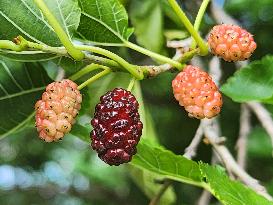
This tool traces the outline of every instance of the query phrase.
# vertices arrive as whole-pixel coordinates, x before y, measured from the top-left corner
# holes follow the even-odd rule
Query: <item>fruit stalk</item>
[[[45,16],[59,38],[63,45],[64,45],[68,52],[74,59],[79,61],[83,59],[84,57],[84,53],[83,53],[79,50],[75,48],[68,36],[68,35],[63,29],[55,17],[48,8],[46,4],[45,4],[43,0],[33,0]]]

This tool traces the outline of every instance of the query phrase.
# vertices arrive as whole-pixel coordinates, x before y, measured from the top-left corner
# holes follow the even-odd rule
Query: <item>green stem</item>
[[[203,0],[203,1],[200,7],[197,15],[196,18],[194,25],[194,29],[198,32],[199,29],[203,18],[205,14],[207,7],[210,1],[211,0]],[[192,46],[190,47],[194,48],[196,47],[196,43],[194,40],[192,43]]]
[[[61,47],[53,47],[45,45],[32,42],[28,41],[21,36],[19,36],[14,40],[16,40],[16,44],[22,49],[20,50],[27,50],[28,48],[30,49],[37,50],[49,53],[52,53],[60,55],[65,56],[68,54],[65,48]],[[115,61],[105,58],[88,54],[86,54],[85,57],[88,62],[91,62],[97,64],[99,63],[104,65],[105,66],[117,68],[121,66]]]
[[[134,87],[136,80],[137,79],[133,77],[130,81],[130,82],[127,89],[128,91],[132,91],[133,87]]]
[[[80,78],[86,74],[91,72],[100,68],[101,66],[97,64],[91,64],[89,65],[88,65],[73,75],[68,79],[72,79],[70,80],[74,81]]]
[[[199,49],[197,48],[192,50],[191,50],[183,54],[183,56],[181,60],[181,63],[185,63],[190,60],[198,53]]]
[[[92,83],[102,77],[110,73],[112,71],[109,69],[105,69],[105,70],[97,74],[86,81],[80,85],[78,87],[79,90],[83,89],[85,87],[89,84]]]
[[[117,69],[121,67],[120,66],[117,62],[107,58],[97,56],[88,54],[85,55],[86,60],[91,61],[89,62],[101,64],[105,66],[110,67],[115,70],[115,69],[119,70]]]
[[[75,46],[75,47],[81,50],[89,51],[95,53],[108,57],[112,59],[118,63],[130,73],[139,80],[142,80],[144,77],[142,70],[141,70],[136,66],[129,63],[119,56],[113,53],[112,52],[102,48],[90,46],[80,45]]]
[[[83,59],[84,57],[84,53],[83,53],[79,50],[75,48],[68,36],[66,32],[63,29],[55,17],[48,8],[46,4],[45,4],[43,0],[33,0],[40,9],[45,16],[59,38],[62,43],[65,47],[67,51],[74,59],[79,61]]]
[[[168,0],[168,1],[170,5],[173,9],[179,18],[191,35],[197,43],[200,48],[200,55],[207,55],[208,53],[208,47],[206,44],[195,29],[189,20],[186,15],[180,7],[176,0]]]
[[[153,52],[144,48],[141,47],[133,43],[126,41],[124,41],[125,46],[132,49],[144,54],[153,58],[159,61],[170,64],[175,67],[178,68],[180,68],[182,65],[180,63],[169,58]]]
[[[14,51],[19,52],[24,50],[24,48],[19,45],[16,44],[11,41],[5,40],[0,40],[0,49],[8,49]]]
[[[60,55],[67,55],[67,50],[61,47],[53,47],[45,45],[32,42],[28,41],[21,36],[17,36],[19,37],[15,38],[16,44],[21,47],[25,49],[22,50],[25,50],[30,49],[37,50],[49,53],[54,53]]]

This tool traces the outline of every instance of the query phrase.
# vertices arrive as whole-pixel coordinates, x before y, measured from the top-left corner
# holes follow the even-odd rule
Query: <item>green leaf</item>
[[[88,64],[82,61],[75,61],[72,59],[68,57],[61,57],[59,58],[54,60],[54,63],[58,66],[59,66],[64,69],[66,76],[67,77],[68,77],[73,74],[80,70],[82,68]]]
[[[270,137],[265,130],[261,127],[257,127],[253,128],[248,138],[248,153],[250,157],[250,158],[259,159],[264,159],[269,158],[267,159],[272,159],[272,144],[270,138]]]
[[[39,63],[43,66],[43,67],[47,73],[48,76],[54,81],[58,78],[58,74],[61,72],[58,66],[52,61],[47,61]]]
[[[222,86],[221,90],[224,94],[228,96],[237,102],[242,102],[255,101],[264,102],[272,104],[273,102],[273,56],[267,56],[259,61],[255,61],[244,68],[236,72],[234,76],[228,79],[227,83]]]
[[[197,184],[201,183],[201,175],[198,163],[187,159],[185,157],[177,155],[161,147],[156,147],[146,142],[146,140],[142,139],[137,148],[138,152],[133,158],[131,164],[141,169],[147,170],[157,174],[163,175],[168,178],[178,181],[184,182],[186,181],[193,184]]]
[[[33,0],[13,0],[12,2],[9,0],[0,0],[0,23],[1,27],[0,32],[0,39],[5,39],[10,40],[14,38],[19,35],[21,35],[30,40],[38,43],[42,43],[53,46],[61,46],[61,43],[58,38],[53,29],[49,24],[35,4]],[[57,19],[70,38],[74,37],[73,36],[73,32],[77,29],[79,23],[80,17],[80,9],[76,0],[65,0],[61,1],[57,0],[45,0],[45,2],[54,15]]]
[[[46,73],[42,68],[42,66],[36,63],[26,63],[12,62],[0,57],[0,108],[1,112],[0,119],[0,138],[3,138],[17,131],[25,125],[31,120],[34,115],[34,107],[35,103],[40,97],[47,84],[51,82],[50,78],[48,77]]]
[[[267,200],[263,197],[259,195],[255,192],[249,188],[245,186],[239,182],[230,180],[224,171],[224,169],[218,166],[210,166],[207,164],[201,163],[200,165],[200,169],[202,173],[203,176],[210,187],[210,189],[214,196],[220,200],[224,205],[272,205],[273,203]]]
[[[143,0],[139,0],[137,1],[133,1],[130,8],[130,18],[135,29],[135,34],[137,38],[138,43],[150,50],[155,51],[153,52],[158,52],[162,51],[162,48],[164,44],[163,25],[163,17],[162,12],[161,5],[160,1],[156,0],[149,0],[151,1]]]
[[[128,17],[125,9],[121,3],[117,0],[79,0],[79,4],[81,8],[82,12],[80,24],[78,28],[78,33],[80,37],[84,40],[107,45],[114,44],[121,44],[124,40],[128,40],[128,39],[132,33],[132,29],[128,29]]]

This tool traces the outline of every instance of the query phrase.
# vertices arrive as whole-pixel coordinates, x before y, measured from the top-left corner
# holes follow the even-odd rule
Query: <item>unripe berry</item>
[[[208,42],[210,48],[212,53],[221,57],[226,61],[238,61],[247,60],[252,54],[256,48],[257,46],[254,40],[252,35],[248,32],[240,27],[235,25],[231,25],[224,24],[220,25],[214,26],[209,35]]]
[[[37,102],[35,106],[36,114],[36,126],[39,133],[39,137],[47,142],[57,141],[61,139],[66,133],[70,132],[71,128],[75,121],[74,119],[79,111],[81,107],[82,97],[78,89],[76,84],[70,80],[63,80],[59,82],[54,82],[50,84],[46,87],[46,91],[42,94],[42,99]]]
[[[198,119],[211,118],[217,115],[221,111],[222,103],[222,97],[217,87],[210,76],[199,68],[189,65],[181,72],[180,72],[172,82],[173,92],[176,99],[181,106],[184,106],[190,117],[194,117]]]

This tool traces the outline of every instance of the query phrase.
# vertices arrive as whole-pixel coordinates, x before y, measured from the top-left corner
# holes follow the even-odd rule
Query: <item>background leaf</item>
[[[255,61],[244,68],[236,72],[234,76],[230,77],[227,82],[222,86],[221,91],[226,95],[233,99],[234,101],[238,102],[257,101],[264,102],[272,104],[273,102],[273,56],[267,56],[259,61]]]
[[[21,63],[8,61],[8,60],[0,57],[0,108],[1,112],[0,119],[0,138],[2,138],[11,134],[12,134],[31,120],[34,115],[34,108],[35,102],[39,99],[41,94],[45,88],[46,85],[51,82],[51,80],[46,73],[38,63]]]
[[[98,43],[107,44],[120,44],[124,40],[128,39],[132,33],[132,29],[128,29],[128,17],[125,9],[121,3],[117,0],[79,0],[79,4],[82,10],[82,13],[80,23],[78,30],[79,37],[85,40]]]
[[[151,0],[149,1],[143,0],[132,1],[130,8],[130,18],[135,29],[135,34],[137,38],[137,42],[148,49],[157,52],[161,52],[162,48],[164,44],[163,29],[163,14],[161,6],[161,2],[157,0]]]

